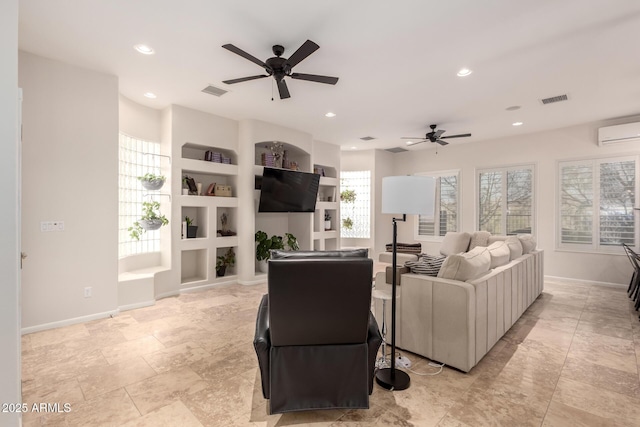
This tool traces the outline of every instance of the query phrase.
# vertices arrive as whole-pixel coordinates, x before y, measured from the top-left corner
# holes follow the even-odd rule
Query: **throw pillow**
[[[489,246],[489,238],[491,235],[491,233],[487,231],[475,231],[471,237],[469,246],[469,250],[470,250],[478,246],[485,247]]]
[[[405,267],[409,267],[412,273],[417,274],[421,274],[430,276],[437,277],[441,267],[446,257],[444,256],[434,256],[425,254],[420,257],[418,261],[408,261],[404,263]]]
[[[522,245],[523,249],[523,254],[527,254],[535,250],[536,246],[536,242],[535,237],[530,234],[518,234],[517,237],[520,241]]]
[[[510,249],[506,241],[499,241],[494,243],[487,247],[490,254],[491,258],[490,268],[492,269],[509,263],[511,254]]]
[[[487,247],[477,247],[469,252],[451,255],[446,258],[438,274],[438,277],[448,279],[464,281],[470,280],[478,277],[489,271],[491,263],[491,257]]]
[[[508,236],[505,241],[509,247],[511,255],[510,254],[510,259],[513,260],[522,256],[523,252],[523,246],[520,240],[515,236]]]
[[[442,242],[440,250],[440,254],[446,256],[456,254],[467,251],[468,249],[471,236],[468,232],[447,232]]]

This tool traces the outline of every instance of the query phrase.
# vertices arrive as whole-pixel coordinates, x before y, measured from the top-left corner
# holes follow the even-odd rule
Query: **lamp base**
[[[383,369],[378,369],[376,373],[376,382],[382,387],[388,390],[404,390],[409,388],[410,382],[410,378],[408,374],[395,368],[394,376],[393,380],[391,374],[392,368],[385,368]]]

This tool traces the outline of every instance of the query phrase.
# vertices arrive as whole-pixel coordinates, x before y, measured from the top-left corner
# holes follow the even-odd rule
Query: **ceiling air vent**
[[[219,97],[223,95],[228,92],[228,91],[216,87],[211,85],[208,86],[201,91],[209,94]]]
[[[385,150],[392,153],[398,153],[407,151],[409,151],[401,147],[396,147],[387,149]]]
[[[543,105],[560,102],[563,101],[567,101],[568,99],[568,95],[566,94],[562,94],[564,95],[560,95],[542,99],[540,100]]]
[[[367,136],[359,138],[364,141],[370,141],[375,139],[375,137]]]

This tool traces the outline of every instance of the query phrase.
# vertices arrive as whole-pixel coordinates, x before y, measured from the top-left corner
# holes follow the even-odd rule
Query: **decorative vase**
[[[268,273],[268,260],[260,260],[262,261],[258,261],[258,267],[260,272],[264,273]]]
[[[198,226],[189,226],[188,224],[187,229],[187,238],[196,238]]]
[[[189,189],[187,188],[183,188],[182,191],[182,195],[189,195]]]
[[[198,182],[197,184],[196,182],[197,191],[197,195],[200,196],[202,195],[202,183]]]
[[[331,230],[331,221],[329,220],[325,220],[324,225],[324,230]]]
[[[226,265],[225,267],[224,265],[217,268],[216,269],[216,275],[217,277],[221,277],[225,276],[226,270]]]

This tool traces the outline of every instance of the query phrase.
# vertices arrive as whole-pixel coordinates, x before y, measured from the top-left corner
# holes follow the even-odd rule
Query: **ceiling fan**
[[[246,52],[231,44],[225,44],[222,47],[264,68],[267,74],[263,74],[223,81],[226,84],[232,84],[273,76],[277,84],[280,99],[290,98],[290,94],[284,78],[289,77],[293,79],[305,80],[315,82],[334,85],[339,81],[337,77],[298,73],[292,72],[292,68],[317,50],[320,47],[312,41],[308,40],[288,58],[281,57],[285,50],[283,46],[279,45],[274,45],[272,49],[275,56],[268,59],[264,62]]]
[[[419,143],[427,141],[434,142],[444,146],[449,143],[443,140],[449,138],[469,137],[472,135],[470,133],[445,136],[442,136],[442,134],[447,131],[440,129],[436,131],[437,125],[435,124],[430,125],[431,132],[427,133],[424,138],[420,137],[403,137],[402,139],[420,140],[408,145],[413,145]]]

